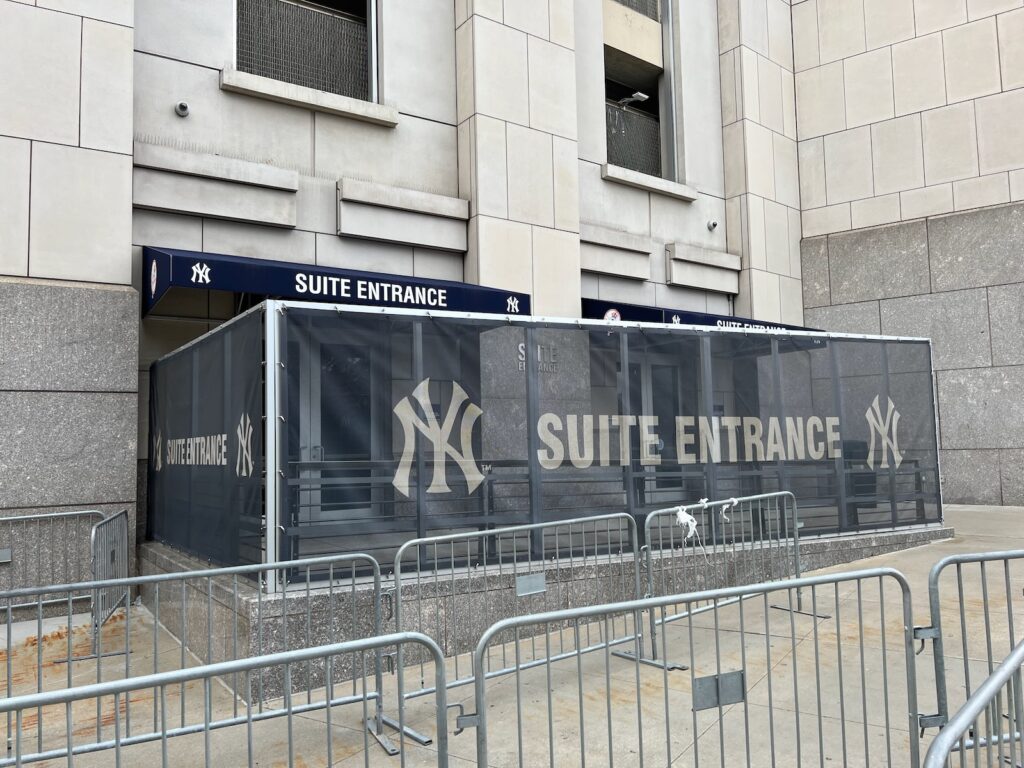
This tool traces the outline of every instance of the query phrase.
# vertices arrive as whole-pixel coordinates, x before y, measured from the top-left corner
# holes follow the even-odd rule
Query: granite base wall
[[[200,662],[227,660],[237,654],[251,656],[372,636],[374,632],[374,599],[370,583],[335,590],[333,595],[324,587],[259,597],[255,584],[243,583],[236,589],[233,580],[223,578],[187,584],[183,606],[180,587],[161,591],[159,621],[174,637],[183,638],[188,651]],[[541,594],[517,597],[515,574],[487,574],[463,570],[439,579],[404,585],[398,598],[402,601],[402,631],[421,631],[437,640],[447,656],[469,653],[487,628],[501,619],[570,607],[624,601],[635,597],[633,560],[628,556],[570,568],[554,562],[545,572],[546,590]],[[665,557],[656,553],[653,564],[656,572],[667,575],[657,581],[658,593],[682,593],[790,577],[791,564],[780,557],[769,561],[758,551],[708,552],[708,562],[698,552],[700,566],[691,570],[661,568]],[[937,526],[862,535],[811,539],[801,542],[801,559],[804,573],[952,537],[954,530]],[[162,544],[146,543],[140,550],[143,573],[168,573],[200,568],[201,564]],[[327,677],[323,663],[293,667],[293,690],[323,686]],[[284,689],[281,669],[267,671],[262,680],[265,698],[280,695]],[[334,668],[335,683],[352,678],[353,658],[339,658]],[[406,665],[423,660],[419,648],[411,645],[405,655]],[[142,594],[143,603],[155,614],[154,590],[146,588]],[[398,630],[394,615],[384,615],[382,633]],[[366,657],[366,671],[372,675],[373,659]],[[356,660],[355,671],[361,674],[363,661]],[[641,573],[641,593],[647,589]]]
[[[108,514],[127,508],[130,518],[130,568],[134,568],[136,491],[138,294],[128,287],[0,277],[0,411],[4,422],[0,434],[0,516],[96,509]],[[0,583],[5,587],[24,587],[55,583],[64,576],[80,576],[54,560],[65,544],[41,530],[38,544],[49,567],[37,570],[32,563],[1,565]]]
[[[940,452],[944,501],[952,503],[1024,505],[1024,256],[1024,202],[806,239],[801,244],[805,325],[830,331],[928,337],[932,339],[940,428]]]

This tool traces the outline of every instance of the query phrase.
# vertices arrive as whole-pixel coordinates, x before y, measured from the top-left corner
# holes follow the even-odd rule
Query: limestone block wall
[[[0,405],[0,514],[91,508],[113,511],[128,507],[134,522],[135,496],[136,402],[137,296],[131,289],[131,202],[133,2],[73,3],[56,0],[28,3],[0,0],[0,179]]]
[[[804,237],[810,237],[970,209],[1024,199],[1024,147],[1016,131],[1024,116],[1024,8],[1015,0],[803,0],[792,5],[792,20]]]

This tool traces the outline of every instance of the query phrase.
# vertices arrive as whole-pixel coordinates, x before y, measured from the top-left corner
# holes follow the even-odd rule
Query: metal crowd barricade
[[[0,517],[0,584],[7,590],[54,581],[67,583],[83,581],[91,578],[92,559],[91,532],[95,524],[104,519],[104,514],[96,509]],[[90,598],[86,593],[76,599],[83,600]]]
[[[453,687],[472,683],[471,663],[459,657],[472,651],[481,635],[497,620],[526,613],[639,598],[642,594],[635,519],[627,513],[614,514],[424,538],[407,541],[396,553],[394,571],[394,614],[396,631],[420,631],[437,639],[446,657],[453,657],[454,677],[448,684]],[[544,653],[558,657],[603,647],[611,638],[613,643],[630,643],[635,628],[626,621],[585,628],[577,644],[540,650],[541,639],[533,647],[534,662],[494,656],[485,671],[488,677],[505,674],[521,665],[540,664]],[[409,691],[408,697],[430,694],[431,688]]]
[[[96,523],[91,529],[90,544],[93,581],[105,581],[125,579],[129,576],[128,538],[128,528],[129,522],[127,510],[123,510]],[[94,590],[92,597],[92,617],[94,636],[98,638],[100,628],[113,614],[120,607],[130,599],[130,589],[122,583],[103,589]]]
[[[955,555],[947,557],[932,566],[927,583],[931,626],[915,628],[915,638],[921,641],[921,653],[926,649],[926,641],[930,641],[934,667],[936,695],[934,714],[922,715],[920,725],[922,729],[944,726],[948,720],[950,709],[954,709],[971,697],[978,682],[992,675],[1000,661],[1006,657],[1024,636],[1024,628],[1015,614],[1024,613],[1024,596],[1020,587],[1024,580],[1024,550]]]
[[[792,492],[784,491],[743,497],[681,505],[652,512],[645,519],[643,557],[645,567],[647,596],[660,596],[789,578],[799,578],[802,574],[799,545],[799,521],[796,501]],[[650,656],[645,661],[658,665],[665,663],[658,654],[657,627],[686,617],[674,611],[675,606],[667,605],[649,615]],[[803,610],[803,596],[798,591],[796,609]],[[668,664],[673,669],[686,668],[676,664]]]
[[[924,768],[942,768],[955,762],[963,767],[983,765],[988,766],[1006,765],[1019,766],[1024,759],[1024,743],[1021,738],[1024,727],[1024,691],[1022,685],[1022,666],[1024,662],[1024,641],[1021,641],[1004,661],[972,693],[963,707],[950,719],[930,745],[924,761]]]
[[[564,610],[501,620],[483,634],[473,654],[476,712],[458,717],[459,729],[475,727],[478,765],[556,765],[581,765],[800,765],[838,763],[845,765],[918,765],[919,752],[911,593],[905,577],[893,568],[874,569]],[[625,620],[639,626],[645,612],[672,608],[687,619],[659,634],[662,655],[683,650],[690,680],[640,664],[640,635],[634,637],[636,655],[632,669],[611,661],[610,644],[600,653],[575,653],[565,658],[549,652],[533,669],[521,664],[512,670],[513,682],[487,687],[488,659],[497,652],[519,659],[530,652],[529,639],[540,634],[550,646],[562,634],[578,639],[585,625]],[[771,609],[772,601],[795,607],[797,590],[805,590],[814,609],[828,607],[829,618]],[[496,724],[513,731],[496,736]],[[697,605],[710,606],[703,614],[694,610]]]
[[[0,766],[19,765],[64,758],[69,766],[75,756],[112,751],[114,766],[153,763],[211,767],[224,765],[229,755],[236,760],[244,753],[247,765],[331,765],[358,750],[360,743],[350,728],[337,728],[340,706],[361,704],[360,721],[371,719],[370,705],[381,693],[364,688],[351,695],[339,692],[333,682],[336,666],[362,670],[364,682],[373,674],[374,661],[386,648],[416,644],[431,660],[434,673],[436,752],[426,756],[440,768],[448,766],[445,668],[439,647],[430,638],[418,633],[398,633],[170,671],[0,700],[0,711],[16,721],[9,756],[0,760]],[[243,707],[218,683],[229,678],[242,680],[241,689],[253,693],[257,678],[272,673],[286,681],[282,695],[261,708],[253,707],[251,695]],[[322,688],[296,697],[289,682],[310,665],[322,666],[327,672]],[[127,709],[130,701],[153,694],[153,719],[132,727]],[[195,693],[194,704],[176,725],[175,697],[187,689]],[[46,740],[33,743],[32,717],[48,723]],[[98,710],[109,723],[93,734],[91,719]],[[364,730],[361,739],[365,765],[370,766],[369,736]],[[402,694],[403,679],[400,675],[397,688]],[[275,721],[283,721],[283,727],[275,727]],[[407,764],[403,750],[401,765]]]
[[[169,665],[179,669],[382,634],[380,566],[371,555],[357,553],[276,563],[168,573],[114,580],[35,587],[0,592],[0,609],[6,613],[4,684],[7,697],[37,694],[82,683],[165,671]],[[307,662],[300,675],[292,675],[288,681],[262,670],[255,675],[254,688],[243,691],[245,701],[261,712],[266,700],[284,693],[289,685],[311,689],[326,683],[325,667]],[[80,594],[121,592],[138,595],[138,604],[125,599],[122,610],[93,633],[90,618],[74,614],[74,600]],[[385,733],[385,726],[399,726],[384,715],[381,697],[377,694],[366,727],[391,755],[399,752]],[[133,724],[151,713],[155,723],[159,709],[155,700],[149,703],[127,698],[123,701],[126,736],[132,736]],[[291,588],[267,594],[262,587],[272,571],[291,573]],[[353,696],[360,681],[353,670],[336,663],[332,671],[343,679],[350,674]],[[373,663],[374,691],[382,691],[381,658]],[[181,686],[178,707],[183,722],[187,706],[187,689]],[[41,711],[35,723],[39,745],[44,739]],[[95,714],[97,739],[105,726],[99,709]],[[227,681],[227,685],[238,692],[238,679]],[[13,729],[8,713],[8,744]]]

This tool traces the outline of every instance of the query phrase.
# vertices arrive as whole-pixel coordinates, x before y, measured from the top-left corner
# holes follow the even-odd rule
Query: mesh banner
[[[287,491],[281,518],[286,532],[282,558],[351,550],[372,551],[386,563],[401,543],[415,537],[626,511],[640,518],[654,509],[700,500],[793,490],[808,533],[861,530],[938,521],[940,512],[930,350],[926,342],[827,338],[823,336],[711,333],[683,327],[643,328],[368,313],[290,304],[283,316],[282,351],[287,450],[281,452]]]
[[[264,464],[263,435],[263,310],[259,307],[151,366],[148,536],[215,564],[231,565],[261,562]]]

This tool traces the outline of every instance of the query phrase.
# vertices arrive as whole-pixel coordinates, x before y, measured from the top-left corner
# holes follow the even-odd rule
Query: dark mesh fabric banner
[[[287,439],[280,472],[288,487],[280,517],[284,531],[282,558],[342,551],[370,551],[386,563],[408,539],[476,529],[626,512],[641,520],[653,510],[700,501],[793,490],[807,533],[863,530],[936,521],[940,515],[929,348],[925,342],[827,337],[823,335],[711,332],[677,326],[586,325],[473,317],[396,315],[290,304],[282,319]]]
[[[259,308],[156,363],[151,367],[148,535],[210,562],[227,565],[261,562],[261,526],[264,467],[262,362],[263,358],[263,311]]]

